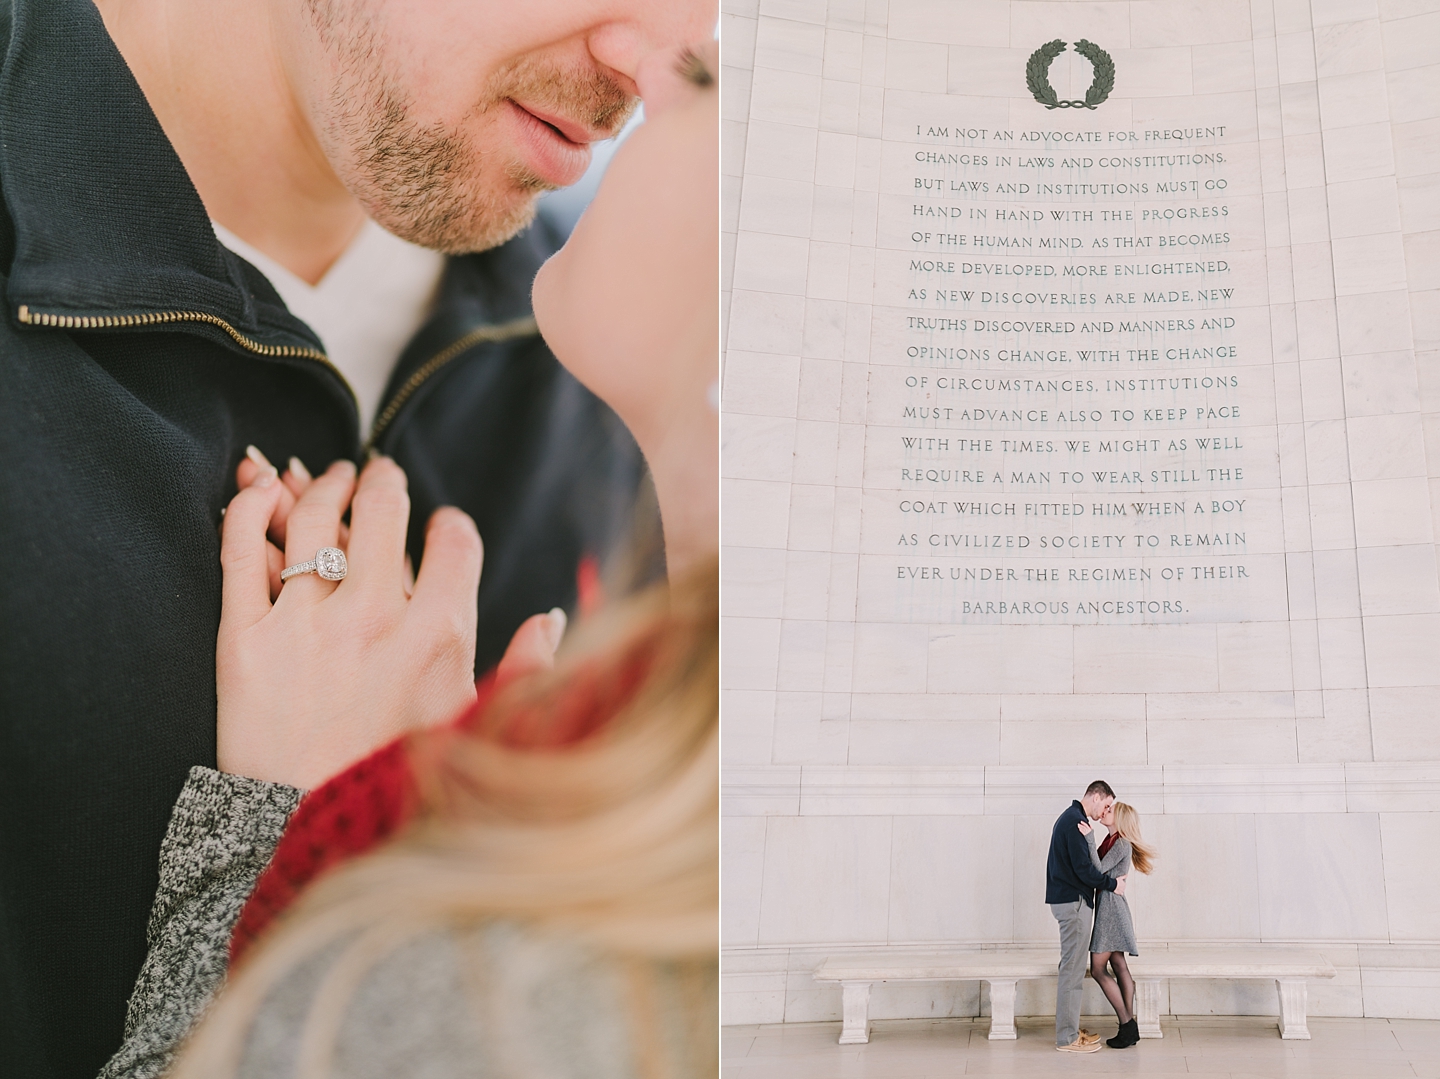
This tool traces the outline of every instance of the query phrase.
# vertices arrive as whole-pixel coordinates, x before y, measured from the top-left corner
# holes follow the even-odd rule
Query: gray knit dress
[[[1122,951],[1132,955],[1139,955],[1130,911],[1125,897],[1110,891],[1101,890],[1097,893],[1094,923],[1090,948],[1091,953]],[[1118,877],[1129,873],[1131,869],[1131,844],[1123,837],[1118,838],[1102,861],[1097,850],[1097,833],[1092,829],[1087,836],[1088,848],[1093,864],[1105,875]]]

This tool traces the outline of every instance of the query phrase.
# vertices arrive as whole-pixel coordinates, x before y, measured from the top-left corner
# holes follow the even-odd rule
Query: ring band
[[[339,581],[347,576],[348,566],[344,552],[337,548],[325,547],[317,550],[315,558],[283,569],[280,576],[282,583],[292,577],[314,572],[324,580]]]

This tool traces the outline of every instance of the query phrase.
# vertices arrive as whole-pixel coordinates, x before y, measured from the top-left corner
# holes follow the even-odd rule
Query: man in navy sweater
[[[1059,1051],[1087,1053],[1100,1049],[1099,1036],[1079,1030],[1084,973],[1087,965],[1091,921],[1097,888],[1124,895],[1125,877],[1114,878],[1098,872],[1090,859],[1086,840],[1077,827],[1084,820],[1097,821],[1116,798],[1107,782],[1098,780],[1090,784],[1082,799],[1071,803],[1054,824],[1047,862],[1046,901],[1059,925],[1061,945],[1056,1012],[1056,1046]]]

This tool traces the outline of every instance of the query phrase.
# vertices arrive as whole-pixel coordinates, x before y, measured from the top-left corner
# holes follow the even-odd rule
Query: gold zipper
[[[202,312],[168,311],[115,316],[84,316],[52,314],[32,311],[27,304],[18,307],[18,319],[22,324],[69,329],[104,329],[140,327],[186,321],[210,324],[221,329],[246,350],[266,357],[305,358],[320,362],[338,377],[355,401],[355,395],[347,380],[323,352],[305,347],[265,345],[246,336],[224,319]],[[376,418],[364,448],[369,453],[380,436],[393,421],[399,410],[421,385],[445,365],[476,344],[516,339],[537,334],[538,326],[531,315],[500,324],[480,326],[461,337],[421,365],[406,381]]]
[[[486,342],[498,342],[532,336],[539,333],[535,319],[530,315],[499,324],[481,326],[469,332],[423,363],[405,382],[376,417],[364,449],[371,454],[379,438],[392,422],[407,400],[431,377],[444,366],[475,345]]]
[[[216,316],[201,312],[171,311],[112,316],[84,316],[52,314],[32,311],[27,304],[18,307],[18,319],[22,324],[69,329],[104,329],[140,327],[180,322],[199,322],[219,327],[244,349],[261,356],[284,358],[306,358],[320,363],[338,377],[355,402],[355,393],[344,376],[323,351],[305,347],[265,345],[243,334],[227,321]]]

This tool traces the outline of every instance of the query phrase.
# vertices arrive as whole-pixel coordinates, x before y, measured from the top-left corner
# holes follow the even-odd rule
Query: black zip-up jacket
[[[450,260],[435,313],[401,357],[373,432],[360,432],[352,392],[325,358],[316,334],[290,314],[263,276],[216,241],[201,200],[89,0],[0,0],[0,290],[6,310],[0,321],[0,1074],[6,1079],[91,1079],[120,1042],[126,1002],[146,951],[146,925],[167,817],[191,766],[215,764],[214,647],[221,601],[217,526],[247,442],[278,462],[295,455],[314,468],[376,448],[408,472],[413,506],[410,552],[418,567],[425,521],[436,506],[453,503],[474,516],[485,542],[477,666],[489,667],[525,616],[575,602],[577,563],[618,558],[649,495],[641,454],[615,415],[560,367],[537,335],[528,302],[532,275],[559,239],[541,225],[495,251]]]
[[[1082,804],[1077,800],[1059,816],[1054,825],[1047,860],[1046,904],[1071,903],[1083,899],[1087,906],[1094,907],[1096,889],[1115,891],[1116,879],[1102,873],[1094,867],[1087,849],[1088,842],[1076,825],[1088,819]]]

